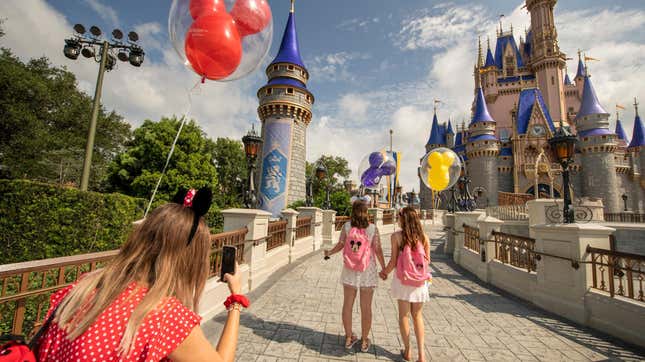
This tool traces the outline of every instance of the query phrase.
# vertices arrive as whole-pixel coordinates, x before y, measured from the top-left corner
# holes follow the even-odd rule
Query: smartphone
[[[232,274],[235,272],[236,252],[236,248],[232,246],[224,246],[222,253],[223,254],[222,259],[222,263],[220,279],[222,281],[224,281],[224,275],[227,273]]]

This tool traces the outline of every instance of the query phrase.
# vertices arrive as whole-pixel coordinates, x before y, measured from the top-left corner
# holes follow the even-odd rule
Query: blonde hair
[[[143,299],[138,303],[129,319],[119,347],[120,353],[127,356],[131,349],[138,328],[148,313],[162,305],[168,297],[175,297],[186,307],[197,312],[199,300],[205,285],[209,268],[210,232],[202,218],[191,242],[187,245],[189,235],[195,215],[193,210],[174,203],[169,203],[156,209],[139,225],[133,230],[115,258],[104,268],[88,274],[82,278],[60,303],[54,320],[66,331],[68,340],[73,340],[82,335],[96,320],[99,315],[133,282],[138,283],[137,288],[146,287],[147,291]]]

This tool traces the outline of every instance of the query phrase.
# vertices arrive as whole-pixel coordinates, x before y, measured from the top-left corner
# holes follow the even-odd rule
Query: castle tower
[[[594,197],[603,199],[605,211],[611,213],[620,212],[620,195],[614,153],[617,148],[616,135],[609,130],[609,113],[601,106],[599,102],[587,71],[585,71],[582,103],[575,120],[579,141],[578,148],[581,152],[582,184],[582,196]]]
[[[453,148],[455,144],[455,136],[451,123],[450,118],[448,121],[446,132],[445,134],[446,138],[446,147],[451,148]]]
[[[260,167],[259,198],[260,207],[276,216],[290,203],[305,199],[306,147],[306,131],[312,117],[313,94],[306,87],[309,75],[300,55],[295,22],[294,0],[292,0],[290,12],[278,54],[266,69],[268,83],[257,91],[259,101],[258,114],[262,122],[263,147]]]
[[[628,146],[628,151],[632,154],[634,174],[640,176],[636,183],[640,183],[641,187],[645,189],[645,178],[644,174],[645,166],[645,129],[638,113],[638,102],[634,98],[635,115],[634,126],[632,135],[632,139]]]
[[[490,115],[487,108],[482,89],[478,86],[476,90],[476,95],[474,107],[473,116],[469,126],[469,136],[466,145],[466,154],[469,161],[468,172],[471,177],[473,188],[478,187],[482,187],[486,190],[487,205],[492,206],[497,205],[498,195],[498,172],[497,157],[499,153],[499,144],[495,135],[496,123]]]
[[[541,90],[550,113],[556,122],[562,120],[566,122],[566,109],[564,103],[564,85],[562,71],[566,64],[566,57],[560,51],[557,39],[557,32],[555,26],[553,9],[558,0],[526,0],[526,8],[530,12],[531,24],[531,65],[535,73],[537,82]]]
[[[435,106],[434,113],[432,122],[430,135],[425,146],[425,153],[429,152],[433,149],[440,147],[446,147],[447,130],[443,126],[439,124]],[[428,209],[433,208],[432,201],[432,191],[419,179],[420,184],[419,188],[420,192],[419,195],[421,208]],[[450,125],[448,129],[452,130]]]

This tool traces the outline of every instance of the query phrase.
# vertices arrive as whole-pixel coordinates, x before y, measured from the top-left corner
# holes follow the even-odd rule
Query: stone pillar
[[[558,256],[567,259],[563,259],[542,255],[537,264],[537,285],[533,302],[540,307],[582,324],[587,324],[589,316],[585,312],[585,295],[592,284],[592,269],[591,264],[580,264],[572,267],[572,261],[588,260],[586,250],[587,246],[605,249],[610,249],[609,236],[616,230],[596,224],[577,224],[536,225],[532,226],[536,234],[535,251]]]
[[[476,226],[477,219],[482,215],[486,213],[479,211],[474,211],[470,212],[455,212],[455,224],[454,229],[457,233],[455,235],[455,241],[454,245],[453,260],[459,265],[461,258],[461,251],[464,246],[464,231],[463,224],[465,223],[474,227]]]
[[[248,279],[248,290],[255,288],[267,279],[268,275],[268,268],[265,268],[266,244],[266,239],[268,235],[268,224],[271,213],[265,211],[254,209],[228,209],[221,212],[224,218],[224,231],[230,231],[245,227],[248,229],[245,246],[244,259],[249,266]]]
[[[322,242],[323,220],[323,210],[319,208],[315,207],[298,207],[298,211],[302,217],[311,217],[311,226],[312,230],[311,233],[313,240],[313,251],[320,249]]]
[[[374,219],[374,223],[376,227],[380,230],[383,226],[383,209],[377,208],[370,208],[369,207],[368,212],[369,215],[373,215]]]
[[[501,226],[504,222],[496,218],[484,215],[477,220],[477,224],[479,229],[480,241],[481,242],[480,249],[480,253],[483,262],[488,262],[494,259],[495,253],[495,244],[489,241],[494,239],[493,235],[493,231],[497,232],[501,231]],[[489,281],[487,278],[486,280],[488,283]]]
[[[322,227],[322,245],[330,245],[333,243],[333,239],[335,228],[335,222],[336,210],[323,210]]]
[[[547,219],[546,215],[547,207],[557,206],[558,210],[560,210],[560,214],[562,213],[563,205],[563,199],[536,199],[534,200],[529,200],[526,205],[527,205],[527,209],[529,221],[529,234],[531,238],[535,238],[534,230],[533,230],[532,226],[537,225],[548,224],[555,223]]]
[[[454,253],[455,241],[455,235],[454,231],[455,223],[455,213],[447,213],[443,215],[443,221],[444,229],[446,233],[446,241],[444,247],[444,253],[452,255]]]
[[[289,263],[293,263],[294,257],[293,252],[294,242],[296,238],[296,226],[297,218],[300,213],[292,209],[286,209],[281,212],[282,219],[287,221],[286,234],[285,238],[289,245]]]

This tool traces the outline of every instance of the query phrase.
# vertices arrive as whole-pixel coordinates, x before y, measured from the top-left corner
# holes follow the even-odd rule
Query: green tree
[[[175,136],[180,125],[180,121],[176,117],[170,118],[163,117],[158,123],[147,119],[139,128],[134,130],[134,137],[126,145],[125,151],[117,156],[110,166],[108,173],[108,189],[137,197],[149,198],[160,176]],[[165,175],[161,182],[155,199],[158,203],[170,200],[179,187],[185,187],[198,188],[209,185],[215,189],[217,185],[217,173],[214,162],[215,144],[193,120],[185,124],[176,146]]]
[[[242,142],[237,140],[226,138],[218,138],[215,142],[213,155],[215,167],[217,171],[220,192],[216,193],[216,201],[220,207],[224,208],[241,206],[243,202],[243,192],[245,185],[248,172],[246,158],[244,151]]]
[[[64,68],[51,66],[47,58],[33,59],[26,63],[11,54],[10,50],[2,49],[0,55],[0,173],[3,178],[22,178],[60,184],[79,184],[92,104],[92,99],[86,94],[78,90],[75,76]],[[99,190],[106,173],[108,165],[117,153],[121,151],[124,143],[130,136],[130,126],[115,112],[108,113],[101,107],[98,119],[91,175],[90,189]]]
[[[307,171],[307,177],[311,177],[313,181],[312,184],[314,197],[313,200],[314,206],[321,207],[324,205],[326,198],[326,189],[330,188],[330,194],[331,208],[337,211],[337,215],[347,215],[350,206],[349,201],[350,197],[349,193],[345,190],[343,183],[352,173],[347,160],[339,156],[323,155],[313,163],[307,163],[306,167]],[[315,170],[319,164],[323,164],[327,170],[327,176],[319,181],[315,176]],[[295,202],[293,206],[301,206]]]

